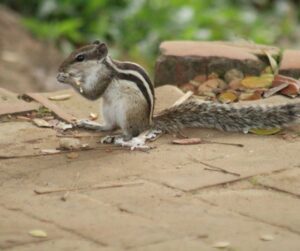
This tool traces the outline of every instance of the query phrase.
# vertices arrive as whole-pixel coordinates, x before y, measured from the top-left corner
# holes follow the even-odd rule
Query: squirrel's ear
[[[98,45],[100,44],[100,41],[99,40],[96,40],[91,44]]]
[[[108,53],[108,49],[105,43],[101,43],[97,44],[97,54],[101,57],[105,57]]]

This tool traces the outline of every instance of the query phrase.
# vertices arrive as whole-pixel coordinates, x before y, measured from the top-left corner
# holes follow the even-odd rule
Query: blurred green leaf
[[[282,41],[299,41],[300,33],[299,28],[300,10],[300,3],[290,0],[284,1],[260,0],[217,0],[213,1],[195,0],[171,0],[167,1],[157,0],[1,0],[1,3],[5,4],[24,15],[24,23],[38,38],[54,41],[59,47],[65,47],[66,40],[75,46],[97,39],[106,41],[117,55],[121,57],[132,58],[147,65],[153,65],[154,59],[158,51],[158,46],[161,41],[173,39],[203,40],[221,40],[244,39],[259,43],[276,44]]]

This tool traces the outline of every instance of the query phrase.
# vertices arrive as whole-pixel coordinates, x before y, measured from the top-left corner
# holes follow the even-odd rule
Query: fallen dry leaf
[[[214,79],[210,79],[200,85],[197,90],[199,95],[207,95],[207,93],[217,93],[221,91],[219,90],[223,90],[227,86],[225,82],[221,79],[216,78]]]
[[[201,144],[203,141],[199,138],[186,138],[184,139],[176,139],[171,142],[174,144],[182,145],[186,145]]]
[[[283,83],[279,85],[271,88],[268,90],[264,92],[263,97],[266,98],[267,98],[277,93],[285,88],[290,84],[287,83]]]
[[[234,102],[238,99],[238,95],[235,92],[231,91],[226,91],[222,93],[218,96],[218,100],[223,103],[225,103],[225,104]]]
[[[289,133],[285,133],[281,135],[282,139],[293,142],[297,139],[298,135],[293,133],[287,132]]]
[[[193,77],[195,78],[191,81],[196,82],[198,83],[198,85],[206,81],[207,80],[207,76],[204,74],[199,74],[201,75],[197,75],[196,77]]]
[[[243,86],[246,88],[252,89],[263,88],[269,88],[272,84],[274,77],[272,74],[264,74],[258,77],[248,77],[244,78],[241,82],[242,86]]]
[[[49,97],[50,100],[56,101],[60,101],[69,99],[71,96],[70,94],[60,94],[62,95],[57,95]]]
[[[194,84],[190,83],[186,83],[181,85],[180,84],[180,88],[183,92],[187,92],[190,91],[195,92],[196,90],[196,86]]]
[[[262,72],[262,74],[273,74],[273,71],[271,66],[267,66]]]
[[[44,231],[39,229],[36,229],[29,231],[29,234],[34,237],[41,238],[45,238],[47,237],[47,233]]]
[[[213,247],[221,249],[225,248],[230,246],[230,242],[224,241],[219,241],[221,242],[217,242],[213,244]]]
[[[266,54],[266,55],[268,59],[273,73],[277,73],[279,66],[278,68],[278,64],[277,62],[274,58],[270,53],[271,52],[269,52],[265,50],[262,51]]]
[[[287,87],[281,90],[280,93],[289,97],[294,98],[298,96],[300,92],[300,86],[295,83],[290,83]]]
[[[229,70],[225,73],[224,78],[227,83],[229,83],[234,80],[240,80],[244,78],[244,74],[240,71],[236,69],[233,69]]]
[[[231,83],[230,81],[228,85],[229,89],[234,90],[242,89],[240,88],[242,87],[241,82],[243,80],[239,79],[235,79],[231,81]]]
[[[47,121],[42,119],[36,118],[35,118],[31,121],[33,121],[33,123],[39,127],[52,127]]]
[[[280,128],[271,128],[269,129],[250,129],[249,132],[250,132],[257,135],[271,135],[279,133],[282,129]]]
[[[208,81],[209,80],[211,79],[215,79],[219,78],[219,75],[217,73],[213,72],[211,73],[207,76]]]
[[[289,77],[281,75],[276,75],[273,80],[272,85],[274,88],[276,87],[280,89],[280,93],[282,94],[293,98],[300,94],[300,81],[296,79]],[[289,85],[285,86],[287,84]],[[286,87],[284,88],[283,88],[284,86]]]
[[[241,93],[239,97],[239,100],[249,101],[252,100],[258,100],[262,98],[262,94],[265,92],[262,90],[253,90],[255,91]]]

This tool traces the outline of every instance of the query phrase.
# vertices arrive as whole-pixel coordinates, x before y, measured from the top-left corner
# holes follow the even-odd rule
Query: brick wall
[[[267,54],[271,55],[280,64],[279,73],[296,78],[300,78],[300,51],[294,50],[287,50],[281,51],[278,47],[244,43],[216,42],[177,41],[165,41],[160,46],[160,55],[157,60],[156,64],[154,81],[156,86],[167,84],[180,85],[188,82],[197,76],[201,75],[205,77],[212,73],[217,73],[222,79],[227,71],[234,68],[242,72],[245,76],[250,75],[260,75],[269,65]]]

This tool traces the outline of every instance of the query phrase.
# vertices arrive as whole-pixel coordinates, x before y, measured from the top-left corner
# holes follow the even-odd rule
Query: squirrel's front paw
[[[67,73],[61,72],[59,72],[57,76],[57,81],[61,83],[67,83],[67,82],[70,77],[71,76]]]
[[[81,120],[77,120],[76,123],[77,127],[79,127],[93,130],[98,131],[104,131],[106,129],[103,125],[93,121],[86,119],[79,119]]]

